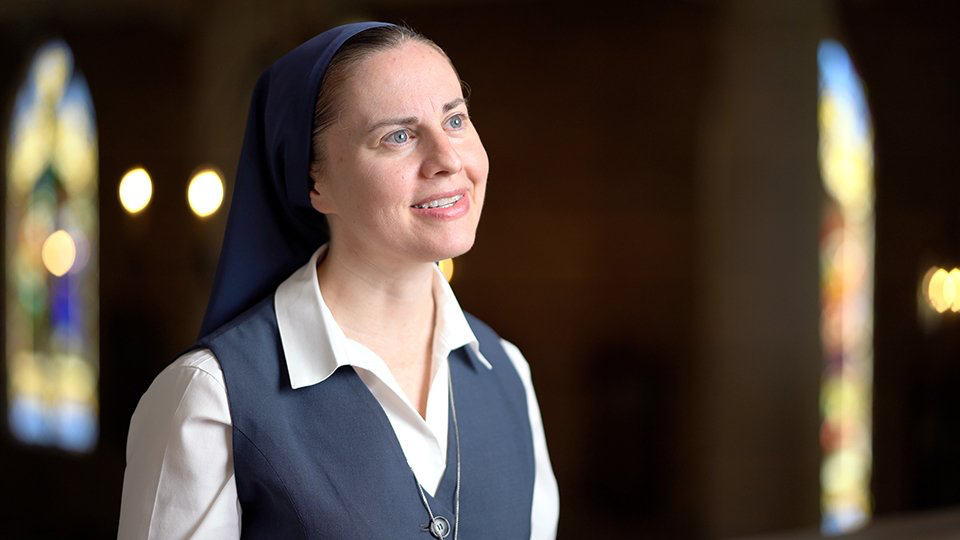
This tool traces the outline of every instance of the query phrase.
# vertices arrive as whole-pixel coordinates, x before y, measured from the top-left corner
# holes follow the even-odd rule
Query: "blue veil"
[[[280,58],[261,75],[254,89],[223,242],[211,296],[199,336],[205,336],[241,313],[269,294],[296,269],[306,262],[315,250],[330,238],[326,221],[310,204],[309,164],[311,156],[311,138],[316,97],[330,60],[346,40],[364,30],[390,24],[377,22],[362,22],[339,26],[317,35]]]

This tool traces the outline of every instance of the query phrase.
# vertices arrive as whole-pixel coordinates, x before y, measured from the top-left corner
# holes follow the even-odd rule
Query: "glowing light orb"
[[[949,307],[952,312],[956,312],[960,311],[960,269],[954,267],[948,274],[950,283],[952,282],[952,293],[951,303]]]
[[[927,273],[923,281],[923,289],[928,303],[936,312],[942,314],[948,311],[960,312],[960,269],[956,268],[948,271],[944,268],[932,267]]]
[[[192,211],[199,217],[207,217],[215,213],[221,206],[224,195],[224,186],[220,175],[212,169],[204,169],[194,175],[189,184],[187,195],[189,205]]]
[[[66,274],[73,266],[76,260],[77,250],[76,244],[70,234],[63,230],[57,230],[48,237],[44,242],[41,249],[41,258],[45,268],[55,276],[60,277]]]
[[[146,208],[151,201],[153,190],[152,180],[146,170],[142,168],[136,168],[127,172],[120,181],[119,188],[119,197],[122,205],[127,212],[131,214],[137,214]]]

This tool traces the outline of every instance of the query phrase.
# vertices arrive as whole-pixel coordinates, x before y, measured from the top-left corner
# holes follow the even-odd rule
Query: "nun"
[[[462,309],[435,262],[464,254],[472,247],[485,196],[489,160],[471,118],[458,74],[442,48],[406,27],[367,21],[325,31],[282,57],[262,74],[255,86],[212,297],[196,345],[158,375],[137,406],[129,431],[119,530],[119,539],[247,538],[252,539],[549,539],[555,536],[560,502],[528,365],[518,349]]]

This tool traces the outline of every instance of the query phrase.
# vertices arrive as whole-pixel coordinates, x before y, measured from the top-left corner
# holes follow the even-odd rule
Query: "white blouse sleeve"
[[[132,419],[128,438],[118,538],[122,540],[143,539],[240,538],[240,510],[235,483],[232,452],[232,426],[222,372],[210,350],[197,350],[182,356],[159,375],[140,401]]]
[[[547,449],[544,430],[538,403],[533,386],[529,365],[517,347],[506,340],[502,340],[502,344],[519,375],[526,390],[529,418],[532,431],[535,462],[535,477],[531,521],[531,540],[553,540],[556,536],[559,514],[559,492]]]

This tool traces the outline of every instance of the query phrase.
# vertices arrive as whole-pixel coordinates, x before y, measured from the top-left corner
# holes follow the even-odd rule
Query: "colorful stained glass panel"
[[[94,111],[86,82],[74,65],[72,52],[63,41],[53,41],[38,48],[15,100],[7,152],[6,249],[6,359],[9,427],[16,438],[26,443],[82,452],[93,449],[98,436],[98,276],[96,243],[98,236],[97,182],[97,139]]]

